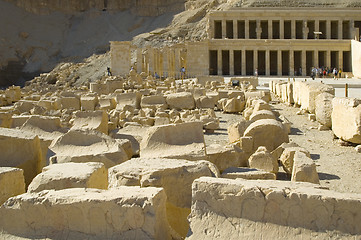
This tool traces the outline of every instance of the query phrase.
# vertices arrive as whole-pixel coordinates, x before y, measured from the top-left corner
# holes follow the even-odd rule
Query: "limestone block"
[[[8,101],[8,103],[11,103],[19,101],[21,98],[21,93],[20,86],[9,86],[5,91],[5,96]]]
[[[212,163],[216,165],[220,172],[221,172],[228,168],[233,167],[243,166],[247,166],[247,159],[244,153],[239,147],[235,146],[222,146],[218,144],[212,144],[208,146],[206,150],[207,154],[207,160]]]
[[[28,185],[31,181],[41,170],[45,165],[45,159],[42,153],[39,137],[33,134],[26,133],[20,130],[16,129],[0,128],[0,167],[15,167],[20,168],[24,170],[24,176],[26,185]]]
[[[102,110],[110,110],[115,109],[116,105],[115,99],[111,96],[101,96],[99,99],[99,109]]]
[[[232,90],[228,92],[228,98],[235,98],[240,97],[241,100],[245,101],[245,98],[244,91],[234,90]]]
[[[0,127],[8,128],[12,127],[13,122],[12,113],[8,112],[0,112]]]
[[[11,117],[12,121],[11,122],[11,128],[15,128],[20,127],[32,116],[30,115],[14,115],[12,116]]]
[[[79,111],[75,112],[75,116],[73,124],[72,130],[96,130],[105,134],[108,134],[108,115],[105,111],[99,110],[97,111]]]
[[[109,94],[109,92],[107,88],[107,85],[103,84],[104,83],[100,83],[92,82],[94,83],[90,83],[90,90],[91,92],[99,94],[99,95],[104,94]]]
[[[36,176],[30,184],[27,193],[38,192],[45,190],[59,190],[69,188],[91,188],[108,189],[108,178],[107,171],[102,163],[89,162],[87,163],[64,163],[54,164],[44,167],[41,173]]]
[[[232,143],[238,141],[243,136],[244,132],[249,125],[250,123],[247,121],[242,117],[241,116],[239,121],[228,126],[227,130],[229,142]]]
[[[254,168],[273,173],[277,174],[279,169],[278,162],[278,160],[273,158],[273,157],[269,151],[268,151],[265,147],[262,146],[258,147],[257,151],[250,156],[248,160],[249,166],[250,168]]]
[[[286,173],[291,174],[292,172],[293,167],[294,163],[294,160],[296,152],[301,152],[307,155],[307,157],[310,157],[310,153],[305,149],[301,147],[289,147],[285,148],[281,155],[279,159]]]
[[[94,111],[99,101],[97,96],[96,95],[92,96],[93,95],[85,95],[80,97],[81,109],[83,111]]]
[[[272,110],[271,107],[266,101],[262,100],[256,100],[252,102],[253,108],[253,112],[256,112],[262,110],[266,110],[270,111]]]
[[[213,109],[216,105],[217,100],[216,99],[216,98],[208,96],[203,96],[196,98],[195,103],[196,101],[196,107],[201,109],[204,108],[209,108]]]
[[[167,102],[166,104],[166,99],[164,96],[160,95],[152,95],[150,96],[142,96],[140,106],[141,104],[141,108],[150,108],[154,110],[161,109],[167,109],[168,107]]]
[[[134,155],[139,155],[140,147],[140,143],[142,140],[147,131],[148,127],[140,126],[128,126],[121,129],[117,129],[113,131],[109,134],[112,138],[117,139],[126,139],[130,140],[132,147]]]
[[[283,152],[286,148],[295,147],[299,147],[299,145],[293,142],[289,142],[291,143],[283,143],[274,150],[271,153],[274,158],[278,160],[282,154]]]
[[[244,137],[253,137],[253,151],[257,150],[259,146],[265,146],[268,151],[272,151],[284,142],[289,142],[287,131],[281,123],[276,120],[272,119],[262,119],[252,123],[252,124],[248,126],[244,133]]]
[[[101,162],[108,168],[121,163],[129,159],[127,154],[120,144],[114,139],[98,131],[84,130],[71,130],[53,141],[49,147],[50,150],[54,152],[55,156],[53,158],[56,163],[77,162]]]
[[[19,111],[21,113],[29,113],[32,108],[34,108],[35,105],[36,107],[37,102],[35,101],[25,100],[21,100],[17,102],[14,105],[15,110]]]
[[[61,98],[60,99],[60,109],[67,109],[80,110],[80,99],[76,97],[63,97]]]
[[[170,124],[170,120],[169,117],[155,117],[154,122],[154,126],[165,125]]]
[[[194,109],[195,107],[195,101],[192,93],[186,92],[182,92],[178,93],[172,93],[167,95],[166,97],[166,101],[169,106],[170,109],[182,110],[185,109]]]
[[[56,110],[56,108],[55,104],[53,100],[49,100],[44,99],[40,100],[39,100],[37,104],[37,105],[46,109],[49,111],[52,110]]]
[[[255,152],[253,150],[253,138],[251,137],[241,137],[239,140],[239,144],[241,149],[246,153],[251,153]]]
[[[253,168],[239,167],[231,167],[226,169],[222,172],[222,173],[221,177],[224,178],[235,179],[239,178],[253,180],[276,180],[276,174],[268,172]]]
[[[11,197],[25,193],[25,183],[24,179],[23,170],[18,168],[4,167],[0,167],[0,206],[8,199]]]
[[[262,119],[276,119],[276,118],[273,112],[269,110],[260,110],[258,111],[254,111],[249,118],[249,120],[254,122],[255,121]]]
[[[319,184],[319,179],[318,174],[316,170],[316,165],[312,159],[307,154],[303,152],[297,151],[294,156],[294,159],[292,171],[291,181],[305,182],[316,183],[314,184]]]
[[[186,122],[188,123],[172,124],[152,127],[148,129],[146,136],[143,139],[140,146],[140,157],[160,157],[193,160],[202,160],[206,159],[205,150],[205,145],[203,131],[203,122]]]
[[[212,117],[208,115],[203,115],[205,116],[201,116],[200,119],[203,123],[203,128],[205,129],[214,130],[219,129],[219,124],[220,122],[218,118]]]
[[[122,186],[118,188],[109,190],[77,188],[68,189],[56,191],[52,190],[48,190],[37,193],[28,193],[9,199],[0,209],[0,231],[15,236],[24,236],[39,239],[43,238],[58,239],[110,239],[114,238],[121,239],[171,239],[169,224],[167,223],[165,206],[166,202],[166,196],[163,189],[151,187],[146,188]]]
[[[116,109],[119,110],[123,110],[125,106],[129,105],[130,106],[136,109],[140,109],[141,95],[140,93],[136,92],[137,93],[131,92],[129,93],[118,93],[115,95],[115,99],[117,104]]]
[[[264,101],[269,102],[271,99],[270,92],[265,90],[259,90],[250,92],[249,91],[245,92],[245,96],[246,100],[249,98],[258,98],[264,100]]]
[[[244,110],[245,106],[245,101],[240,98],[242,97],[236,97],[238,98],[233,98],[229,99],[224,103],[223,107],[223,111],[226,113],[235,113],[242,112]]]
[[[193,182],[192,189],[192,206],[189,218],[190,224],[189,239],[282,239],[286,236],[292,236],[296,239],[312,239],[316,236],[321,239],[344,238],[359,238],[361,234],[360,217],[359,210],[361,206],[361,194],[345,194],[323,189],[317,185],[309,183],[279,181],[271,180],[256,180],[232,179],[201,177]]]
[[[332,129],[335,135],[342,140],[347,141],[354,143],[359,144],[361,143],[361,127],[360,129],[361,121],[361,100],[353,98],[343,98],[335,97],[332,101]]]
[[[109,188],[116,188],[123,185],[130,186],[153,187],[162,187],[167,195],[167,217],[170,224],[180,235],[184,237],[188,231],[189,226],[187,221],[187,217],[190,211],[192,196],[191,185],[194,180],[202,176],[215,176],[210,167],[209,168],[210,163],[206,161],[189,161],[176,159],[156,158],[135,158],[113,167],[109,169]]]

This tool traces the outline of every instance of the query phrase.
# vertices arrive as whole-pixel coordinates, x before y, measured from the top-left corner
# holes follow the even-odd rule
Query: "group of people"
[[[322,67],[320,68],[312,67],[311,71],[311,75],[312,79],[315,79],[317,77],[323,77],[323,78],[328,76],[332,76],[335,78],[333,79],[341,78],[341,75],[342,71],[340,68],[339,70],[336,68]]]

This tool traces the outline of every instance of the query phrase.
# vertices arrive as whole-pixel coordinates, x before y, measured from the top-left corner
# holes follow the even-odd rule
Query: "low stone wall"
[[[227,179],[203,177],[193,181],[192,192],[193,199],[191,213],[189,217],[190,228],[188,239],[287,239],[292,235],[292,239],[337,238],[361,238],[361,194],[355,194],[339,193],[328,190],[322,189],[316,185],[308,183],[295,183],[271,180],[265,181],[255,180]]]

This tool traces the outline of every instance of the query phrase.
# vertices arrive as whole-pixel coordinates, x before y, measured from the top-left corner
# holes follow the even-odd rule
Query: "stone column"
[[[253,75],[255,71],[257,68],[258,70],[258,52],[257,50],[253,50],[253,61],[254,59],[253,64]]]
[[[245,21],[245,39],[249,39],[249,21],[247,18]]]
[[[256,23],[256,27],[257,25],[256,29],[257,39],[261,39],[262,30],[261,25],[261,24],[260,20],[257,20]]]
[[[265,64],[266,72],[266,76],[269,76],[270,74],[270,50],[266,50],[265,55]]]
[[[147,52],[148,54],[148,75],[153,75],[154,69],[154,49],[151,47],[150,47]]]
[[[338,23],[338,39],[343,39],[343,25],[342,20],[339,20]]]
[[[174,62],[175,60],[175,77],[177,78],[181,76],[179,76],[180,74],[180,68],[181,70],[180,61],[180,50],[179,48],[175,48],[174,50],[175,54],[174,52],[175,57]]]
[[[306,76],[307,73],[306,64],[307,66],[306,61],[306,51],[304,50],[302,50],[301,55],[301,64],[302,72],[302,76]]]
[[[233,20],[233,37],[234,39],[238,39],[238,24],[237,20]]]
[[[307,39],[308,38],[309,28],[307,26],[307,22],[305,19],[303,22],[303,39]]]
[[[234,51],[235,50],[231,49],[229,51],[229,59],[230,57],[229,61],[230,73],[231,76],[235,75],[234,68]]]
[[[246,74],[246,50],[244,49],[242,49],[241,54],[241,63],[242,67],[241,65],[242,76],[245,76]]]
[[[162,71],[163,76],[168,77],[169,75],[169,51],[168,47],[165,47],[163,50],[163,73]]]
[[[217,51],[217,61],[218,59],[217,63],[218,71],[217,75],[222,75],[222,51],[223,50],[219,49]]]
[[[268,39],[273,39],[273,27],[272,20],[268,20]]]
[[[338,52],[339,56],[339,64],[338,68],[342,70],[343,70],[343,51],[340,51]]]
[[[296,39],[296,21],[295,20],[291,20],[291,39]]]
[[[326,20],[326,39],[331,39],[331,20]]]
[[[136,58],[137,66],[137,73],[141,73],[143,70],[143,59],[142,50],[141,48],[137,48],[136,50],[137,60]]]
[[[277,66],[278,64],[277,74],[278,76],[282,76],[282,52],[281,50],[277,50]]]
[[[326,52],[326,66],[324,67],[331,67],[331,51],[329,50],[327,51]]]
[[[284,39],[284,21],[282,18],[280,21],[279,27],[280,25],[280,39]]]
[[[222,39],[225,39],[226,37],[226,20],[222,20],[221,22],[222,34]]]
[[[318,67],[316,68],[321,67],[317,65],[319,65],[319,53],[316,49],[316,51],[314,51],[314,67]]]
[[[294,76],[294,70],[295,72],[294,65],[294,52],[295,51],[291,50],[289,52],[289,70],[290,74],[288,75],[293,76]]]

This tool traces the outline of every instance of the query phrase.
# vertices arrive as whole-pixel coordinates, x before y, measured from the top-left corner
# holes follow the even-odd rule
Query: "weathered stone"
[[[310,153],[305,149],[301,147],[288,147],[286,148],[285,148],[281,155],[279,159],[286,173],[291,174],[292,172],[294,161],[294,157],[296,152],[301,152],[305,153],[308,157],[310,157]]]
[[[169,108],[173,108],[178,110],[187,109],[194,109],[195,107],[195,101],[192,93],[186,92],[179,92],[181,93],[176,93],[168,94],[166,97],[166,101],[169,106]]]
[[[76,97],[63,97],[61,98],[60,99],[60,109],[67,109],[80,110],[80,99]]]
[[[95,110],[97,105],[99,101],[97,96],[95,94],[94,96],[90,95],[80,96],[81,110],[84,111],[93,111]]]
[[[284,149],[292,147],[299,147],[299,145],[293,142],[289,142],[291,143],[283,143],[274,150],[271,153],[274,158],[278,160],[282,154],[284,150]]]
[[[231,143],[241,140],[239,139],[243,136],[244,132],[247,128],[249,126],[250,122],[246,121],[241,115],[239,121],[228,126],[227,130],[229,142]]]
[[[150,108],[154,110],[161,109],[167,109],[168,107],[165,97],[161,95],[153,95],[149,96],[142,96],[140,105],[142,109],[143,108]]]
[[[262,119],[276,119],[276,118],[273,112],[269,110],[260,110],[258,111],[253,111],[252,115],[249,118],[250,121],[256,121]]]
[[[260,170],[258,169],[242,167],[231,167],[223,171],[221,177],[224,178],[235,179],[239,178],[253,180],[276,180],[276,174],[265,171]]]
[[[329,93],[324,92],[318,95],[315,100],[315,112],[317,121],[323,125],[324,125],[329,128],[332,126],[332,121],[331,117],[332,113],[332,100],[334,97],[334,95]]]
[[[97,111],[79,111],[75,112],[75,118],[71,130],[96,130],[105,134],[108,134],[108,114],[104,111],[99,110]]]
[[[308,182],[312,183],[319,184],[319,178],[316,170],[316,166],[312,159],[305,153],[303,152],[298,151],[294,153],[293,167],[292,172],[291,181],[304,182]]]
[[[262,146],[258,147],[257,151],[250,156],[248,160],[249,166],[250,168],[254,168],[273,173],[277,174],[279,169],[278,162],[276,158],[275,160],[269,151],[265,148],[265,147]]]
[[[221,172],[230,167],[247,166],[247,160],[246,156],[242,150],[239,147],[235,146],[222,146],[218,144],[212,144],[208,146],[207,146],[206,150],[207,154],[207,160],[211,162],[217,166],[217,167]]]
[[[37,193],[28,193],[11,198],[0,207],[0,231],[2,234],[6,233],[11,236],[24,236],[39,239],[43,238],[58,239],[111,239],[115,237],[121,239],[171,239],[169,226],[166,219],[166,196],[163,189],[151,187],[147,188],[121,186],[117,188],[108,190],[77,188],[68,189],[56,191],[52,190],[48,190]]]
[[[223,111],[226,113],[238,113],[243,111],[245,107],[245,101],[239,97],[235,98],[233,98],[226,100],[226,101],[223,105]]]
[[[141,95],[140,93],[118,93],[115,95],[115,99],[117,104],[116,109],[121,110],[123,110],[126,105],[130,106],[136,109],[140,109]]]
[[[162,187],[167,195],[167,217],[170,224],[181,236],[185,237],[188,231],[189,226],[187,221],[187,217],[190,212],[191,201],[192,197],[191,192],[191,185],[194,180],[202,176],[212,176],[216,175],[212,172],[215,167],[210,168],[211,163],[204,161],[189,161],[176,159],[154,158],[135,158],[130,160],[109,169],[109,188],[115,188],[123,185],[130,186],[153,187]]]
[[[159,157],[192,160],[202,160],[206,159],[204,138],[203,131],[203,122],[188,122],[186,123],[165,125],[152,127],[147,131],[147,135],[143,139],[140,146],[140,157]]]
[[[11,197],[25,193],[25,184],[23,172],[25,172],[21,169],[17,168],[4,167],[0,167],[0,206],[8,199]]]

